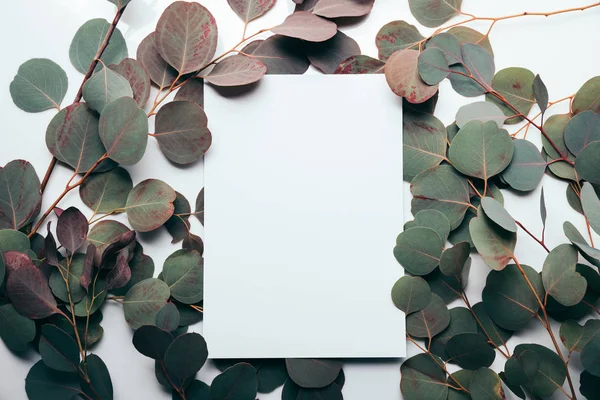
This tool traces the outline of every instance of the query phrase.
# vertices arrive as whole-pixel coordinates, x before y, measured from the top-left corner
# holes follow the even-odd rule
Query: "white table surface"
[[[2,113],[0,165],[19,158],[31,161],[41,178],[51,158],[44,143],[45,128],[55,111],[32,114],[24,113],[11,102],[8,87],[20,64],[31,58],[41,57],[50,58],[61,65],[69,77],[69,89],[63,105],[70,104],[83,78],[69,62],[68,49],[74,33],[87,20],[100,17],[113,20],[115,6],[104,0],[20,0],[6,2],[0,32],[3,53],[0,78],[0,102]],[[552,17],[528,17],[498,23],[491,34],[497,69],[513,66],[522,66],[540,74],[549,88],[551,100],[571,95],[588,79],[600,73],[600,36],[597,31],[600,8]],[[172,395],[161,388],[154,377],[153,361],[139,354],[131,344],[132,331],[125,322],[120,304],[108,303],[103,309],[105,335],[94,350],[106,363],[111,373],[116,399],[170,399]],[[374,360],[370,361],[349,361],[345,364],[346,382],[343,392],[346,400],[391,400],[401,398],[399,387],[399,360]],[[202,165],[177,170],[163,157],[154,141],[150,140],[144,160],[129,170],[135,183],[147,178],[163,179],[193,202],[203,183]],[[358,42],[364,54],[377,56],[374,39],[379,28],[392,20],[402,19],[415,24],[406,0],[377,0],[372,13],[361,22],[343,24],[340,28]],[[161,13],[173,0],[132,0],[119,26],[127,41],[130,56],[134,56],[139,42],[152,31]],[[463,0],[463,10],[479,16],[499,16],[528,11],[547,11],[590,4],[593,0],[519,0],[487,1]],[[562,233],[562,223],[569,219],[583,232],[583,218],[568,207],[565,196],[566,184],[548,176],[543,179],[548,207],[547,243],[551,248],[566,241]],[[25,400],[24,379],[29,369],[39,356],[33,351],[17,357],[0,343],[0,400]],[[215,15],[219,31],[218,55],[235,44],[241,36],[242,24],[224,0],[205,0],[201,2]],[[514,217],[538,234],[540,230],[539,188],[528,196],[519,196],[505,191],[505,204]],[[171,245],[168,233],[163,229],[139,237],[147,253],[154,258],[157,275],[165,258],[180,245]],[[477,100],[463,98],[454,93],[448,83],[443,82],[436,115],[446,124],[451,123],[459,106]],[[545,255],[542,249],[520,231],[516,253],[521,262],[540,270]],[[292,1],[280,1],[266,16],[249,24],[248,33],[278,24],[292,11]],[[467,293],[473,302],[478,301],[489,269],[479,258],[474,259]],[[538,323],[532,322],[508,342],[511,348],[522,342],[534,342],[551,346],[548,336]],[[53,175],[44,200],[43,209],[56,197],[72,172],[59,165]],[[208,383],[219,372],[209,362],[197,376]],[[64,199],[63,204],[85,207],[80,201],[76,190]],[[576,355],[572,362],[576,389],[581,363]],[[405,183],[405,217],[410,219],[410,194]],[[281,388],[270,394],[257,396],[262,400],[280,399]],[[202,226],[192,218],[192,231],[202,236]],[[539,133],[531,130],[528,138],[539,145]],[[551,113],[565,112],[567,103],[551,108]],[[492,367],[499,372],[504,361],[499,355]],[[473,23],[469,26],[485,31],[488,23]],[[408,346],[409,355],[417,354],[414,346]],[[424,35],[434,30],[419,28]],[[201,331],[201,323],[190,330]],[[399,333],[398,340],[405,340]],[[308,73],[319,73],[311,69]]]

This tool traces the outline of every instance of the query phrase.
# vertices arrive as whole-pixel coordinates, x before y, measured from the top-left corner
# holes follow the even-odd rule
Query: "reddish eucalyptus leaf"
[[[1,254],[6,270],[7,275],[10,276],[11,273],[19,269],[24,266],[34,266],[29,256],[25,253],[11,250],[12,251],[7,251]]]
[[[127,284],[131,278],[131,270],[128,264],[128,260],[129,252],[126,248],[117,255],[116,264],[112,270],[107,274],[105,284],[106,282],[106,289],[108,290],[121,288]]]
[[[40,319],[45,318],[60,312],[48,284],[47,280],[38,268],[32,264],[22,266],[9,275],[7,282],[6,290],[15,308],[22,315],[32,319]]]
[[[8,228],[17,230],[30,223],[40,211],[41,203],[40,182],[34,168],[29,162],[22,160],[13,160],[4,167],[0,167],[0,229],[4,229]]]
[[[343,61],[352,56],[360,55],[360,48],[356,41],[340,31],[338,31],[334,37],[324,42],[305,42],[306,54],[312,65],[324,72],[328,74],[334,73],[338,65]]]
[[[87,248],[82,274],[80,279],[80,283],[83,288],[87,291],[91,283],[95,253],[96,253],[96,247],[94,244],[90,243]]]
[[[353,17],[364,16],[371,12],[374,4],[374,0],[320,0],[313,9],[313,13],[327,18],[348,17]]]
[[[404,98],[411,103],[416,104],[422,103],[433,97],[438,90],[438,85],[430,86],[424,83],[419,76],[418,67],[418,63],[419,51],[413,50],[401,50],[394,53],[388,60],[385,69],[385,73],[388,84],[394,93]]]
[[[201,107],[205,106],[204,105],[204,84],[202,78],[191,78],[178,90],[175,96],[174,101],[189,101],[197,104]]]
[[[133,98],[140,107],[144,107],[149,98],[151,85],[150,76],[142,64],[137,60],[130,58],[126,58],[118,64],[110,64],[108,67],[128,80],[131,86],[133,93]]]
[[[288,16],[283,23],[271,29],[273,33],[296,38],[312,42],[321,42],[332,38],[337,32],[337,27],[335,23],[327,20],[305,11],[298,11]]]
[[[385,62],[365,55],[359,55],[350,57],[339,64],[333,74],[361,74],[384,73]]]
[[[242,51],[261,61],[267,68],[267,74],[304,74],[309,67],[310,63],[305,54],[304,46],[302,41],[298,39],[279,35],[274,35],[264,40],[260,40],[254,41],[247,45]]]
[[[60,218],[60,217],[64,211],[62,208],[58,207],[55,207],[54,206],[53,211],[58,218]]]
[[[45,253],[45,262],[52,266],[58,267],[59,263],[57,255],[57,247],[56,242],[51,232],[51,222],[48,222],[47,227],[47,235],[44,241]]]
[[[101,267],[105,266],[109,259],[133,243],[136,237],[136,232],[132,230],[129,230],[119,235],[117,240],[109,244],[104,250],[102,254],[102,263]],[[134,245],[130,248],[133,249]]]
[[[174,209],[173,203],[176,197],[175,191],[168,185],[162,181],[154,179],[148,179],[135,186],[129,194],[125,208],[131,226],[138,231],[143,232],[151,231],[161,226],[172,216]]]
[[[88,229],[88,222],[86,217],[75,207],[70,207],[61,214],[58,220],[56,233],[59,241],[67,250],[73,253],[83,245],[87,237]]]
[[[94,225],[91,229],[88,235],[88,241],[96,246],[96,253],[94,257],[94,263],[97,267],[101,265],[104,252],[111,244],[118,241],[124,233],[128,232],[130,229],[122,223],[112,220],[102,220]]]
[[[236,55],[226,58],[217,64],[205,78],[206,81],[217,86],[238,86],[245,85],[259,81],[265,74],[267,70],[266,66],[260,61],[256,59],[241,55]]]
[[[212,141],[211,133],[207,126],[207,117],[201,107],[194,103],[186,101],[171,102],[160,108],[156,117],[155,127],[156,131],[154,135],[158,141],[162,152],[171,161],[178,164],[188,164],[199,160],[208,149]]]
[[[136,56],[138,60],[146,70],[150,78],[155,84],[161,88],[169,87],[174,82],[178,75],[178,72],[166,62],[158,52],[155,45],[155,33],[153,32],[146,36],[142,41],[138,47]]]
[[[263,15],[271,9],[275,4],[277,0],[228,0],[229,4],[235,13],[246,23],[255,19]]]
[[[204,7],[197,2],[175,1],[164,11],[157,24],[155,36],[155,42],[156,48],[163,59],[176,69],[180,74],[184,74],[199,70],[208,64],[216,50],[218,35],[215,20],[211,13]]]

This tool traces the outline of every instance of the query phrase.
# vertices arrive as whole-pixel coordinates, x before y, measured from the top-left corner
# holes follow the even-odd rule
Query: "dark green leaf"
[[[600,320],[591,319],[586,322],[584,326],[579,325],[575,320],[569,320],[560,325],[560,338],[564,345],[569,351],[569,352],[576,351],[580,352],[587,344],[600,330]]]
[[[448,376],[447,381],[448,384],[454,387],[458,386],[457,383],[459,383],[463,388],[468,388],[474,374],[474,371],[466,370],[460,370]],[[448,400],[469,400],[471,399],[470,395],[465,392],[461,390],[457,390],[450,388],[448,395]]]
[[[208,352],[204,338],[200,334],[194,333],[187,333],[176,338],[167,350],[164,356],[164,360],[165,366],[170,376],[176,377],[179,381],[183,381],[189,377],[194,376],[206,362],[208,356]]]
[[[431,272],[438,266],[443,248],[443,244],[437,232],[432,229],[423,227],[414,227],[403,232],[398,236],[394,250],[394,254],[398,262],[410,273],[416,275],[425,275]]]
[[[582,364],[586,371],[595,376],[600,376],[600,335],[594,335],[583,348],[581,352],[581,360]]]
[[[88,375],[90,379],[90,383],[89,384],[82,379],[82,386],[83,392],[87,394],[93,400],[113,400],[113,388],[112,383],[108,369],[100,357],[94,354],[89,354],[86,358],[85,364]]]
[[[440,271],[447,276],[456,276],[461,277],[464,269],[468,261],[470,264],[470,246],[468,242],[460,242],[453,247],[445,249],[442,254],[440,260]]]
[[[123,307],[125,318],[130,326],[134,329],[136,329],[143,325],[151,325],[155,323],[157,313],[166,303],[170,295],[169,286],[162,281],[154,278],[149,278],[134,285],[127,293],[123,302]]]
[[[185,390],[185,396],[186,400],[209,400],[210,387],[205,383],[198,380],[193,380]],[[172,400],[183,400],[177,391],[173,390]]]
[[[253,361],[252,364],[256,370],[258,381],[258,393],[271,393],[277,388],[283,385],[288,377],[285,361],[281,359],[262,359],[257,362]],[[343,384],[344,374],[342,369],[335,382],[341,387]]]
[[[0,229],[0,253],[4,253],[10,251],[14,251],[23,253],[27,252],[30,248],[30,241],[26,234],[16,230],[10,229]]]
[[[391,292],[392,300],[397,308],[408,314],[421,310],[429,304],[431,300],[431,291],[426,281],[419,277],[404,276],[397,281],[394,285]]]
[[[132,180],[127,170],[120,168],[116,168],[108,172],[90,175],[80,187],[79,192],[82,201],[89,207],[97,213],[110,213],[114,211],[125,207],[127,197],[133,186]]]
[[[168,257],[163,267],[163,277],[169,288],[173,297],[180,302],[187,304],[193,304],[203,300],[203,261],[201,256],[197,251],[181,249],[175,252]]]
[[[585,278],[575,271],[578,257],[577,252],[574,246],[567,244],[562,244],[552,250],[548,255],[543,265],[542,278],[545,289],[547,293],[560,303],[566,306],[572,306],[580,302],[585,294],[587,286]]]
[[[86,295],[86,289],[81,285],[81,280],[85,264],[86,257],[85,254],[78,253],[73,255],[70,264],[68,259],[65,259],[60,262],[57,268],[53,270],[49,280],[49,284],[53,294],[61,300],[67,303],[69,302],[69,293],[73,302],[77,303],[83,299]],[[67,281],[69,286],[68,290],[63,277],[67,278]]]
[[[411,400],[438,399],[446,399],[448,392],[448,386],[446,383],[446,375],[440,366],[444,364],[438,358],[436,363],[426,354],[420,354],[407,359],[401,366],[401,380],[400,387],[404,400]]]
[[[76,33],[70,46],[69,55],[71,62],[76,69],[84,75],[94,59],[106,36],[110,27],[110,23],[104,19],[99,18],[90,20],[84,23]],[[119,29],[115,28],[109,43],[103,53],[101,59],[104,64],[116,64],[128,56],[127,46],[124,38]]]
[[[282,400],[343,400],[341,389],[335,382],[322,388],[314,389],[309,389],[303,388],[297,385],[289,378],[285,383],[282,393]]]
[[[473,306],[473,310],[478,320],[478,332],[489,338],[497,347],[504,346],[508,340],[512,337],[513,332],[500,327],[491,319],[486,310],[483,302],[479,302]]]
[[[447,276],[441,273],[438,267],[431,273],[423,277],[428,283],[431,289],[432,293],[438,295],[447,304],[448,304],[459,297],[463,289],[466,285],[470,268],[470,260],[464,265],[462,276]]]
[[[467,333],[477,334],[477,323],[470,311],[466,308],[462,307],[456,307],[449,310],[450,316],[450,322],[447,328],[433,338],[430,343],[430,351],[444,360],[448,360],[450,357],[447,351],[447,344],[450,339],[458,334]]]
[[[408,315],[406,321],[406,330],[409,335],[420,338],[431,338],[446,329],[450,322],[450,314],[447,307],[442,299],[433,293],[430,303],[424,309]]]
[[[11,351],[18,352],[22,352],[26,350],[29,342],[30,342],[36,337],[36,326],[34,322],[18,313],[12,304],[6,304],[1,306],[0,307],[0,336],[6,345]]]
[[[79,317],[85,317],[89,314],[91,315],[97,312],[106,299],[107,293],[105,289],[105,281],[102,277],[98,279],[93,287],[93,290],[89,290],[86,297],[79,302],[75,304],[75,315]]]
[[[421,172],[435,166],[439,165],[446,157],[447,139],[447,132],[442,122],[432,115],[423,113],[411,113],[404,116],[403,123],[403,174],[404,180],[409,182],[417,175]]]
[[[57,400],[70,399],[81,393],[81,388],[79,383],[78,374],[63,372],[54,370],[46,366],[41,359],[31,368],[25,380],[25,389],[29,400]]]
[[[378,32],[376,36],[376,45],[378,49],[378,58],[385,62],[394,52],[400,50],[418,48],[418,43],[425,39],[414,25],[409,24],[404,21],[392,21],[383,26]]]
[[[58,371],[73,372],[77,372],[80,359],[79,349],[76,343],[68,333],[51,324],[44,324],[41,330],[42,334],[39,345],[39,349],[42,359],[47,366]]]
[[[594,399],[600,391],[600,378],[591,374],[584,370],[580,376],[580,389],[579,387],[580,392],[585,398],[590,399]]]
[[[503,180],[515,190],[524,191],[532,191],[538,186],[545,172],[547,164],[537,147],[528,140],[518,139],[513,140],[514,146],[514,153],[511,161],[509,165],[503,172],[501,176]]]
[[[515,395],[523,400],[526,400],[526,395],[522,388],[520,386],[509,381],[508,380],[504,372],[500,372],[498,375],[509,389]]]
[[[4,229],[8,228],[17,230],[32,222],[39,212],[41,205],[40,182],[34,168],[29,162],[22,160],[13,160],[0,169],[0,229]]]
[[[204,245],[202,240],[203,239],[198,236],[191,233],[189,233],[189,235],[184,238],[182,242],[182,248],[185,249],[190,250],[194,250],[201,254],[202,255],[204,251]]]
[[[585,111],[574,116],[566,125],[564,133],[564,140],[567,147],[573,155],[578,156],[586,147],[592,143],[600,141],[600,115],[592,111]]]
[[[563,385],[566,377],[566,370],[564,364],[556,353],[543,346],[535,344],[520,344],[515,348],[512,359],[518,363],[507,363],[505,372],[510,381],[517,383],[530,391],[532,395],[545,398],[550,396]]]
[[[134,346],[139,352],[147,357],[157,360],[162,360],[169,346],[170,346],[174,339],[170,333],[163,330],[158,327],[151,325],[143,325],[134,332],[132,341]]]
[[[13,101],[18,107],[27,112],[40,112],[53,108],[60,109],[60,104],[64,98],[68,85],[68,79],[64,70],[57,64],[50,59],[30,59],[20,66],[16,75],[10,85],[10,91]]]
[[[210,389],[210,400],[254,400],[257,394],[258,382],[255,369],[249,363],[239,363],[229,368],[215,378],[212,383]]]
[[[535,77],[533,73],[525,68],[511,67],[499,71],[494,77],[492,81],[492,88],[503,97],[522,114],[527,116],[535,102],[533,90],[533,86]],[[485,99],[499,106],[507,117],[517,114],[514,109],[508,106],[502,101],[492,94],[487,94]],[[523,120],[523,117],[515,117],[507,119],[506,124],[514,124]]]
[[[463,368],[474,370],[484,367],[488,367],[493,363],[496,354],[493,348],[489,346],[486,336],[476,333],[460,333],[449,339],[447,345],[447,350],[450,362],[454,363]]]
[[[171,332],[175,330],[179,327],[180,320],[180,316],[179,312],[177,308],[173,303],[169,302],[162,307],[156,316],[156,326],[163,330],[167,332]]]
[[[338,376],[342,366],[341,362],[336,360],[308,359],[286,359],[286,367],[290,377],[296,384],[303,388],[322,388],[331,384]]]
[[[482,368],[477,370],[470,383],[469,388],[472,400],[504,400],[505,396],[500,377],[492,370],[488,368]]]

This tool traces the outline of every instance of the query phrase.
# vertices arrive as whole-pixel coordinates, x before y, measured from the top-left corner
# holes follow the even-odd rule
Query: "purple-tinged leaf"
[[[359,55],[350,57],[339,64],[333,74],[380,74],[384,73],[385,62],[365,55]]]
[[[305,11],[298,11],[288,16],[283,23],[271,29],[273,33],[296,38],[312,42],[320,42],[325,41],[333,37],[337,32],[337,27],[335,23],[327,20]]]
[[[58,218],[60,218],[60,217],[64,211],[62,208],[58,207],[55,207],[54,206],[53,211]]]
[[[204,79],[211,84],[218,86],[238,86],[245,85],[259,81],[266,73],[267,69],[265,65],[259,60],[242,55],[235,55],[226,58],[219,62]]]
[[[112,242],[106,246],[102,254],[102,267],[106,267],[111,257],[115,256],[122,250],[131,245],[134,241],[136,237],[136,232],[132,230],[128,230],[120,235],[117,240]],[[135,248],[135,244],[129,249],[132,250]]]
[[[155,36],[155,45],[160,55],[181,74],[184,74],[199,70],[206,66],[212,58],[216,50],[218,35],[215,19],[207,9],[198,3],[194,2],[176,1],[164,11],[157,24]]]
[[[69,252],[73,253],[82,246],[86,240],[88,231],[88,224],[87,219],[76,207],[70,207],[61,214],[58,220],[56,232],[59,241]]]
[[[326,18],[351,17],[357,17],[366,15],[370,13],[374,4],[374,0],[320,0],[313,9],[313,13]]]
[[[129,289],[123,301],[123,309],[126,321],[133,329],[137,329],[143,325],[151,325],[155,323],[157,313],[167,302],[170,296],[170,291],[168,285],[159,279],[153,278],[149,278],[138,283]]]
[[[119,167],[107,172],[90,175],[79,188],[79,193],[82,201],[96,213],[104,214],[121,212],[125,204],[128,193],[133,187],[133,182],[127,170]]]
[[[6,287],[6,290],[14,306],[20,314],[32,319],[40,319],[48,317],[54,314],[61,313],[49,287],[48,282],[39,269],[32,265],[23,265],[9,275]]]
[[[202,256],[204,249],[204,245],[202,239],[198,236],[191,233],[189,233],[189,235],[184,238],[182,244],[182,248],[184,249],[195,250],[199,252]]]
[[[51,222],[48,222],[47,227],[47,235],[45,239],[45,262],[52,266],[58,267],[59,263],[57,255],[57,246],[54,237],[51,232]]]
[[[175,96],[174,101],[187,101],[192,102],[197,104],[201,107],[204,107],[204,83],[202,78],[191,78],[178,90]]]
[[[6,274],[9,278],[11,273],[23,267],[27,267],[34,266],[29,256],[25,253],[17,251],[5,251],[1,256],[3,260],[6,271]]]
[[[341,62],[352,56],[360,55],[361,51],[359,46],[355,40],[346,35],[339,30],[336,35],[330,39],[323,42],[305,42],[305,46],[306,54],[312,65],[319,69],[325,73],[329,74],[333,73]]]
[[[267,74],[304,74],[309,67],[310,63],[305,54],[304,46],[302,41],[298,39],[280,35],[274,35],[264,40],[258,40],[250,43],[242,49],[242,52],[251,56],[261,61],[267,68]]]
[[[108,290],[121,288],[127,284],[131,278],[131,270],[128,264],[128,260],[129,252],[126,248],[122,251],[118,253],[116,260],[116,264],[113,268],[107,275],[106,280],[106,289]]]
[[[118,64],[110,64],[108,67],[128,80],[133,92],[133,98],[140,107],[144,107],[149,99],[151,86],[150,76],[142,64],[137,60],[130,58],[126,58]]]
[[[165,88],[170,86],[178,76],[178,72],[165,61],[158,52],[155,45],[155,33],[153,32],[144,38],[138,47],[137,52],[137,59],[147,71],[150,78],[159,88]]]
[[[130,223],[133,228],[140,232],[146,232],[154,230],[161,226],[172,216],[174,209],[173,203],[176,197],[175,191],[168,185],[162,181],[154,179],[149,179],[138,183],[129,194],[125,208]]]
[[[94,258],[96,253],[96,247],[94,244],[90,243],[87,248],[86,254],[85,256],[82,274],[80,278],[80,283],[83,288],[87,291],[92,281],[92,275],[94,262]]]
[[[13,160],[4,167],[0,167],[0,229],[8,228],[17,230],[33,221],[39,212],[41,204],[40,182],[34,168],[29,162],[22,160]]]
[[[199,160],[211,145],[212,139],[211,133],[208,127],[208,121],[206,115],[201,107],[194,103],[186,101],[177,101],[168,103],[160,109],[156,117],[155,130],[154,136],[159,143],[161,150],[170,161],[179,164],[188,164]]]
[[[263,15],[271,9],[275,4],[277,0],[228,0],[229,4],[233,10],[246,24],[251,21]]]
[[[124,233],[131,231],[128,227],[121,223],[113,220],[104,220],[95,224],[91,229],[88,235],[88,241],[96,246],[96,254],[94,258],[94,262],[96,266],[100,266],[104,252],[109,245],[119,240]]]
[[[385,69],[385,73],[388,84],[394,93],[399,96],[404,97],[409,103],[418,104],[424,102],[435,95],[438,90],[438,85],[429,86],[420,79],[418,68],[418,63],[419,51],[413,50],[401,50],[394,53],[387,62]]]

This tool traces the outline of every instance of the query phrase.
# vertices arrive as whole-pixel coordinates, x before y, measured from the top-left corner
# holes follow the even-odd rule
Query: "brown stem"
[[[534,235],[520,222],[515,220],[515,223],[525,232],[533,239],[539,244],[549,253],[550,253],[550,250],[549,249],[544,242],[544,241],[539,239]]]
[[[177,392],[181,398],[182,400],[186,400],[185,393],[184,389],[179,387],[175,385],[169,376],[163,361],[159,359],[159,363],[167,379],[172,386]]]
[[[111,37],[127,6],[124,6],[118,10],[107,32],[103,41],[90,65],[84,77],[73,102],[73,104],[79,102],[82,97],[83,86],[92,75],[99,61],[110,41]],[[57,159],[53,157],[47,169],[41,184],[41,193],[43,193],[47,185],[51,175],[57,163]]]

